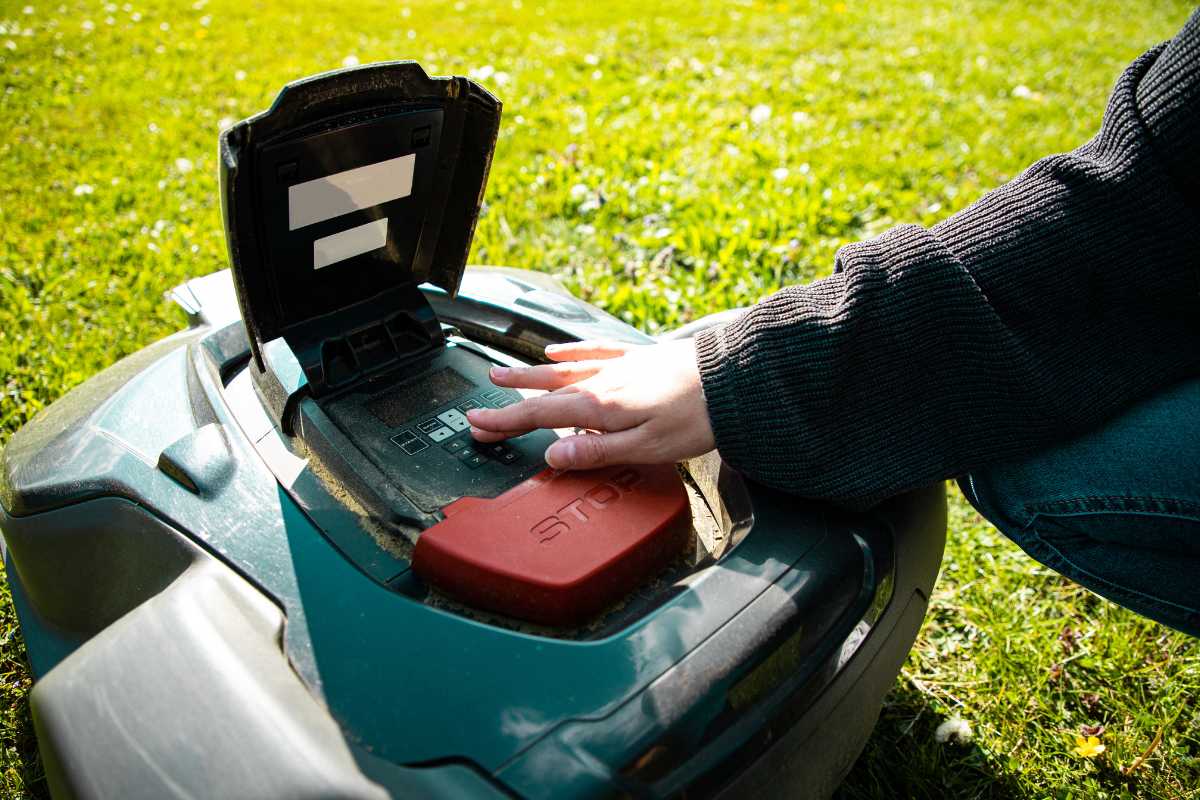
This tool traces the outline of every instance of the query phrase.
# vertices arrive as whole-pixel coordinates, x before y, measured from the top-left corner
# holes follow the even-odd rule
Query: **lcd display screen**
[[[433,410],[474,389],[473,384],[453,369],[447,368],[394,388],[373,398],[367,404],[368,410],[382,422],[390,427],[396,427],[418,415]]]

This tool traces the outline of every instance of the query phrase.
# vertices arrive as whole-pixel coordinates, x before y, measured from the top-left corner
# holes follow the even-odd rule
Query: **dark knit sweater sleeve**
[[[1200,372],[1200,18],[1198,11],[1174,40],[1140,57],[1120,76],[1096,138],[1072,152],[1045,158],[999,189],[930,229],[909,225],[839,250],[832,277],[783,290],[751,308],[739,321],[697,335],[695,347],[718,449],[727,461],[752,479],[797,494],[862,504],[1028,452],[1108,420],[1132,401]]]

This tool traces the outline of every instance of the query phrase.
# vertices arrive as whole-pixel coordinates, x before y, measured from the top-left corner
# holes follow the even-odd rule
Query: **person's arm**
[[[1042,159],[1008,184],[934,227],[905,226],[839,251],[836,275],[809,286],[781,291],[731,325],[696,337],[703,384],[719,450],[732,464],[765,483],[809,495],[865,502],[1025,453],[1102,422],[1133,400],[1200,370],[1200,12],[1168,46],[1147,52],[1126,70],[1113,90],[1099,135],[1076,151]]]
[[[799,494],[861,504],[1038,448],[1103,421],[1140,396],[1200,371],[1200,17],[1197,13],[1171,43],[1145,54],[1125,71],[1112,94],[1099,135],[1076,151],[1043,159],[1009,183],[930,230],[908,225],[838,251],[835,275],[805,286],[783,289],[723,328],[700,333],[694,342],[699,373],[679,346],[656,346],[601,361],[517,370],[496,380],[505,385],[560,389],[540,401],[472,415],[477,437],[494,438],[531,427],[575,424],[611,433],[565,443],[548,457],[555,466],[582,467],[625,460],[669,460],[689,455],[713,436],[724,459],[755,480]],[[709,418],[686,428],[679,421],[693,418],[701,384]],[[593,358],[585,345],[557,353],[555,359]]]

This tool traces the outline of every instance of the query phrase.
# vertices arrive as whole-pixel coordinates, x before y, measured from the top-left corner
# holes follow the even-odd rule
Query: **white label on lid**
[[[411,194],[415,154],[409,154],[294,185],[288,188],[289,210],[289,230],[294,230],[355,211],[370,208],[379,204],[406,197]]]
[[[383,218],[318,239],[313,244],[313,268],[318,269],[385,246],[387,239],[388,220]]]

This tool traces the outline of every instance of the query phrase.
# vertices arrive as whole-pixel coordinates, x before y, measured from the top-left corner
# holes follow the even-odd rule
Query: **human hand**
[[[491,379],[497,386],[549,390],[548,394],[532,397],[502,409],[475,409],[466,413],[475,439],[485,442],[499,441],[540,428],[580,428],[598,432],[564,437],[550,446],[545,455],[548,465],[557,469],[588,469],[623,463],[671,463],[705,453],[715,447],[692,339],[640,346],[613,342],[591,341],[547,346],[546,354],[555,364],[513,368],[492,367]]]

